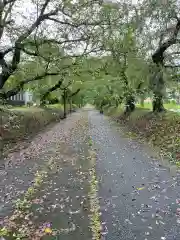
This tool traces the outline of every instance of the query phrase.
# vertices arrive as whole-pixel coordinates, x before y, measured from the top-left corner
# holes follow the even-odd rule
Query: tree
[[[140,94],[141,88],[147,86],[147,76],[148,65],[142,54],[139,50],[137,46],[136,31],[134,24],[134,20],[132,16],[132,11],[133,9],[131,4],[127,3],[128,4],[107,4],[104,9],[105,13],[106,21],[108,24],[100,26],[100,34],[103,47],[106,52],[106,66],[104,70],[105,74],[109,79],[106,83],[109,90],[110,97],[108,97],[109,105],[113,100],[115,98],[119,100],[114,102],[121,102],[124,98],[126,107],[124,112],[130,114],[135,108],[135,101],[136,95]],[[107,98],[102,101],[102,103],[107,105]],[[103,77],[104,81],[105,83],[105,77]]]
[[[92,32],[95,25],[99,24],[99,21],[97,13],[94,9],[100,7],[99,1],[64,1],[53,0],[53,2],[49,0],[35,1],[32,0],[30,4],[32,11],[25,16],[23,11],[17,11],[19,6],[22,10],[25,2],[14,0],[9,1],[0,1],[0,39],[6,43],[8,43],[1,47],[0,56],[0,65],[2,70],[0,76],[0,94],[1,98],[7,98],[18,92],[26,84],[33,81],[43,79],[47,76],[60,74],[57,72],[52,72],[51,69],[55,59],[46,54],[43,49],[43,55],[41,49],[42,46],[47,49],[49,45],[55,44],[60,46],[66,56],[70,56],[75,57],[93,51],[97,50],[94,44],[92,48],[91,36],[90,33]],[[42,73],[26,79],[17,84],[14,88],[7,92],[4,91],[5,85],[9,79],[9,78],[14,76],[24,61],[32,59],[38,62],[40,58],[47,63]],[[26,21],[24,20],[20,25],[17,19],[19,18],[23,20],[26,16]],[[72,49],[82,48],[77,52]],[[53,23],[53,32],[51,29]],[[63,57],[61,53],[59,57]]]
[[[150,87],[153,92],[154,97],[153,102],[153,112],[159,112],[164,111],[163,99],[165,92],[165,76],[167,67],[173,67],[176,61],[175,56],[177,56],[178,52],[176,49],[180,42],[178,38],[178,34],[180,29],[180,19],[178,13],[180,9],[178,1],[149,1],[145,0],[141,3],[140,3],[136,9],[136,20],[137,32],[139,37],[139,41],[141,48],[146,50],[146,57],[149,58],[151,57],[153,62],[150,75]]]

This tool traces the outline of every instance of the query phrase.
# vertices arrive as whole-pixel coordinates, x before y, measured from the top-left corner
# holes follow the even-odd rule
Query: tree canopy
[[[180,6],[179,1],[168,1],[164,0],[158,1],[151,0],[133,1],[122,1],[78,0],[74,1],[44,0],[0,0],[0,64],[1,68],[0,77],[0,99],[7,99],[25,88],[34,92],[35,96],[43,102],[50,96],[62,99],[66,96],[69,100],[80,103],[91,102],[99,107],[112,105],[117,106],[123,102],[126,104],[125,113],[129,113],[135,109],[135,102],[139,99],[143,100],[147,97],[153,97],[153,111],[159,112],[164,110],[163,101],[166,97],[167,89],[175,91],[179,88],[179,59],[180,53],[178,49],[180,42],[179,34],[180,28],[180,18],[179,14]]]

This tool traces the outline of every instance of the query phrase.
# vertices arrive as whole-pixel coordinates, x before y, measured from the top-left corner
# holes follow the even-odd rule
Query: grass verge
[[[153,146],[158,147],[160,150],[162,155],[169,158],[171,162],[176,162],[177,165],[180,166],[180,115],[173,112],[169,112],[169,111],[157,114],[155,114],[148,109],[137,108],[128,118],[124,118],[123,113],[123,109],[120,107],[115,109],[111,108],[106,110],[104,113],[114,118],[118,121],[126,125],[131,132],[135,135],[139,137],[144,141],[146,141]]]
[[[164,103],[164,107],[168,110],[173,109],[180,110],[180,105],[172,103]],[[139,105],[141,104],[139,104],[135,105],[139,108],[143,108],[153,110],[152,109],[152,103],[151,102],[149,103],[144,103],[144,106],[143,107]]]
[[[4,108],[0,108],[0,115],[1,119],[0,124],[0,150],[1,154],[5,155],[11,149],[13,150],[15,146],[19,145],[22,141],[31,139],[35,135],[42,130],[49,124],[58,121],[63,118],[63,111],[61,106],[55,107],[53,109],[51,105],[51,108],[26,107]]]

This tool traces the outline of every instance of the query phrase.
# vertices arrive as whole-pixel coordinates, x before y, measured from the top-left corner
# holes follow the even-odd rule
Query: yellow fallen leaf
[[[45,231],[44,229],[45,233],[52,233],[52,229],[47,227],[46,229],[45,227]]]
[[[140,187],[142,188],[137,188],[137,190],[142,190],[146,187]]]

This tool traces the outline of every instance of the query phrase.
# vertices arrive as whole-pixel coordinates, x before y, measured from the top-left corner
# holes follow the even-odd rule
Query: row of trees
[[[154,113],[164,111],[163,100],[166,94],[166,89],[174,87],[178,88],[179,67],[178,62],[180,52],[178,52],[178,46],[179,42],[178,37],[180,26],[180,19],[178,15],[179,7],[178,1],[143,1],[143,2],[135,5],[129,4],[115,4],[114,8],[112,8],[112,3],[106,16],[109,20],[109,24],[103,32],[106,34],[104,45],[106,50],[109,50],[110,54],[107,64],[109,65],[108,72],[109,76],[109,81],[104,87],[103,91],[97,93],[97,102],[100,106],[109,104],[111,106],[113,102],[112,99],[116,99],[115,103],[124,101],[126,106],[125,113],[129,113],[135,109],[135,99],[140,98],[142,102],[148,96],[153,96],[153,101],[152,105]],[[117,17],[118,13],[119,15],[118,21],[112,23],[112,19]]]
[[[163,101],[167,88],[178,88],[179,74],[179,54],[178,47],[180,43],[179,33],[180,29],[180,19],[178,15],[180,8],[178,1],[173,0],[165,1],[144,0],[139,3],[134,4],[130,1],[113,3],[109,1],[91,0],[62,1],[56,0],[32,0],[28,2],[24,0],[0,0],[0,64],[1,68],[0,79],[0,98],[4,100],[26,88],[31,89],[44,103],[49,96],[61,97],[64,102],[68,100],[72,105],[72,101],[80,103],[90,101],[94,98],[96,106],[111,105],[117,106],[124,101],[126,106],[125,112],[130,114],[135,108],[135,99],[140,98],[142,102],[147,96],[153,96],[153,111],[160,112],[164,110]],[[25,13],[27,3],[29,11]]]
[[[75,80],[81,58],[99,50],[99,46],[93,35],[95,26],[100,22],[97,9],[101,6],[99,1],[82,1],[36,0],[29,1],[17,0],[0,0],[0,38],[1,42],[0,53],[0,64],[1,68],[0,79],[0,96],[1,100],[7,99],[16,94],[24,88],[28,88],[34,91],[37,95],[39,94],[43,103],[50,93],[61,88],[62,97],[67,95],[72,97],[79,92],[78,83],[75,83]]]

